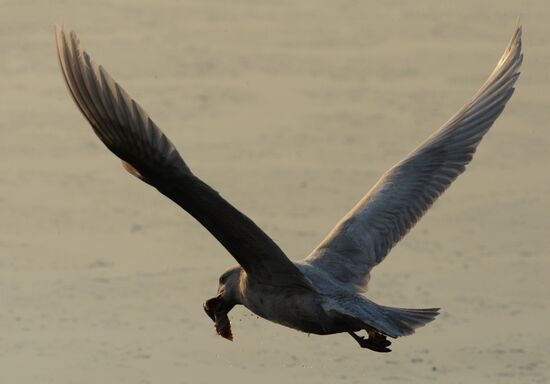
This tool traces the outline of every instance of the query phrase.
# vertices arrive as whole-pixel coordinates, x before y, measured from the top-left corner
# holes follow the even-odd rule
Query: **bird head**
[[[220,276],[217,296],[207,300],[202,306],[208,316],[214,321],[216,330],[219,335],[229,340],[233,339],[230,322],[227,315],[235,305],[242,303],[242,297],[240,287],[242,268],[238,266],[229,269]]]

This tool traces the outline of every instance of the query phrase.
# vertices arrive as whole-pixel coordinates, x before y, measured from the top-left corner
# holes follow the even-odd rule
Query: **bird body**
[[[429,309],[413,310],[385,307],[376,304],[352,288],[341,283],[322,271],[306,263],[298,262],[296,266],[312,284],[311,289],[290,286],[284,287],[267,285],[249,278],[241,268],[235,266],[236,273],[240,276],[236,300],[258,316],[271,321],[303,332],[321,335],[325,335],[351,331],[357,331],[368,328],[394,338],[412,333],[414,329],[434,319],[438,312],[437,308]],[[413,322],[414,328],[405,324],[399,324],[399,315],[408,314],[409,320]],[[387,316],[394,316],[389,323]]]
[[[252,279],[248,280],[245,276],[242,286],[242,304],[255,314],[263,318],[279,324],[285,326],[308,333],[319,334],[326,334],[328,333],[323,325],[328,321],[327,317],[322,308],[322,296],[313,290],[302,289],[293,287],[275,287],[256,282]]]
[[[65,27],[56,27],[56,39],[60,66],[71,96],[102,142],[119,158],[128,172],[154,187],[194,217],[223,245],[239,264],[220,276],[217,295],[204,303],[203,308],[215,323],[218,334],[230,340],[232,336],[228,312],[240,303],[259,316],[279,324],[305,332],[322,335],[347,332],[364,348],[388,353],[390,343],[385,337],[395,338],[412,334],[415,330],[433,320],[438,314],[438,308],[418,309],[393,308],[376,304],[364,296],[372,269],[383,260],[393,247],[416,223],[437,199],[463,171],[472,158],[480,141],[501,113],[513,93],[523,57],[521,49],[521,29],[518,25],[497,66],[476,94],[446,123],[406,157],[385,173],[373,187],[305,259],[293,263],[272,239],[253,222],[193,173],[174,146],[146,113],[102,67],[97,65],[81,47],[76,34]],[[360,330],[368,331],[368,339],[355,335]]]

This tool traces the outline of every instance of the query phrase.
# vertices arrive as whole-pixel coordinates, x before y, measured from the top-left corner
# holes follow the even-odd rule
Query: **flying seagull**
[[[500,114],[512,95],[522,61],[521,28],[519,23],[500,60],[488,79],[469,101],[437,131],[396,165],[386,172],[372,188],[304,260],[292,262],[272,239],[251,220],[228,202],[193,173],[170,141],[145,112],[103,68],[97,65],[81,47],[76,34],[65,26],[55,26],[58,58],[69,92],[98,137],[122,162],[124,168],[131,174],[154,187],[193,216],[223,245],[239,264],[221,275],[216,297],[207,300],[202,306],[214,323],[218,334],[232,341],[232,334],[228,314],[236,304],[241,304],[257,315],[273,322],[308,333],[323,335],[347,332],[363,347],[380,352],[390,352],[388,337],[394,338],[409,335],[435,318],[440,308],[418,309],[395,308],[376,304],[364,296],[371,269],[382,261],[392,248],[415,224],[471,161],[478,144]],[[357,335],[362,330],[366,331],[368,338]]]

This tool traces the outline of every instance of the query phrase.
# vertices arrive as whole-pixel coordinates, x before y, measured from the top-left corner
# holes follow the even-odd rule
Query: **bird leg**
[[[367,330],[369,337],[365,338],[357,335],[353,332],[348,332],[358,343],[362,348],[366,348],[378,352],[390,352],[391,350],[387,347],[391,345],[391,341],[387,340],[386,336],[380,333],[373,331]]]

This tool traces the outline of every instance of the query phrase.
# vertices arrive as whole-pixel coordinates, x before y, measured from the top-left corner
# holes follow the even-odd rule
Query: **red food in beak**
[[[217,295],[219,296],[209,299],[202,305],[206,313],[215,323],[216,332],[221,336],[226,339],[232,341],[233,337],[231,330],[231,326],[230,321],[227,315],[228,311],[224,309],[224,303],[221,295]]]
[[[215,315],[215,327],[218,334],[219,335],[226,339],[231,341],[233,340],[233,336],[232,334],[230,321],[226,313],[220,313]]]
[[[213,321],[215,321],[215,313],[219,308],[221,305],[221,296],[217,296],[208,300],[203,304],[203,308],[206,313],[212,320]]]

